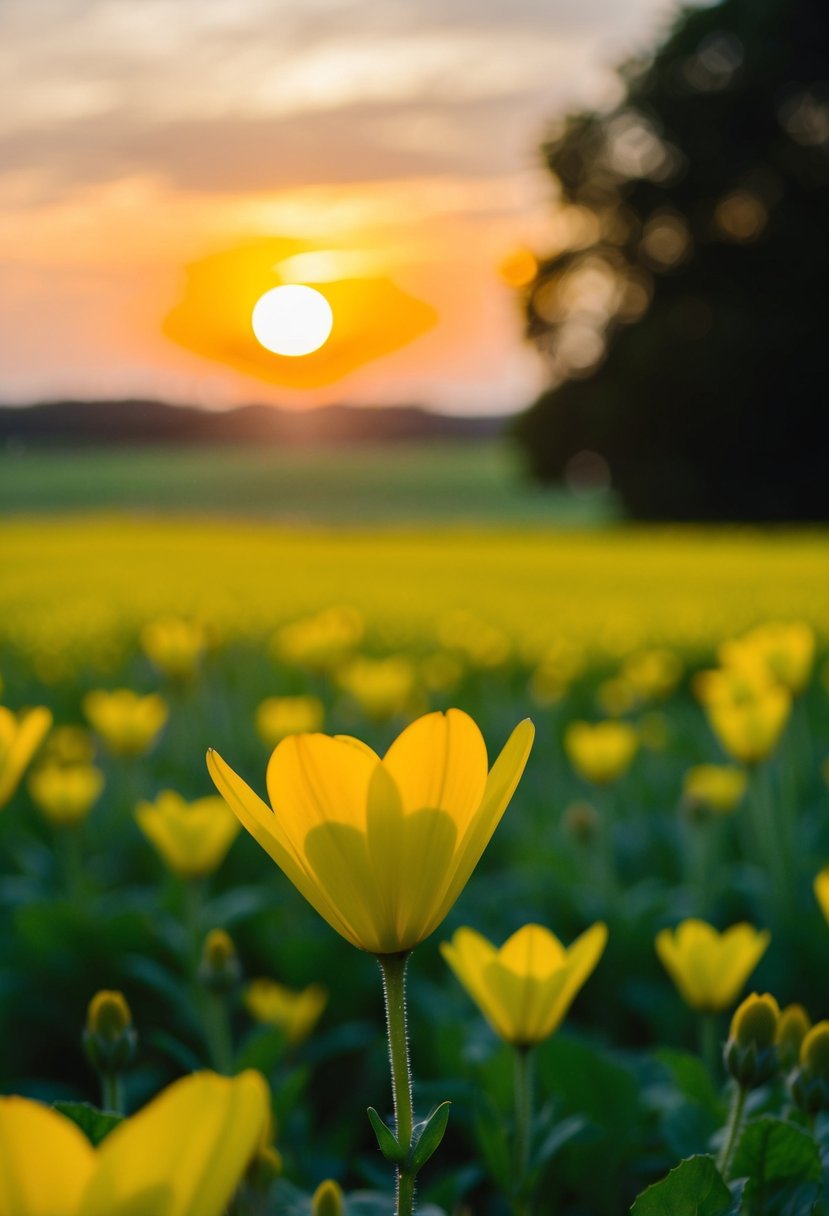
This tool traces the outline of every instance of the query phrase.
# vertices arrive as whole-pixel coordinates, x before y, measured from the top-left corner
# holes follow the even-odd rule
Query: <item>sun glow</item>
[[[307,355],[321,348],[330,336],[333,326],[333,312],[328,300],[316,289],[304,285],[290,284],[279,286],[268,291],[258,299],[253,309],[251,320],[254,334],[260,344],[274,354],[295,357]]]

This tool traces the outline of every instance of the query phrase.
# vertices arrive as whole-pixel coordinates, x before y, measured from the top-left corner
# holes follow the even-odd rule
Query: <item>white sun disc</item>
[[[282,285],[269,290],[258,299],[252,311],[252,326],[254,334],[261,345],[274,354],[295,357],[310,354],[321,347],[329,338],[333,325],[333,314],[329,301],[318,291],[305,285]]]

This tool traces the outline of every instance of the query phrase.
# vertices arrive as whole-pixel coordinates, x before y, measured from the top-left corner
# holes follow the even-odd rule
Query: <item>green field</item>
[[[519,524],[565,523],[574,525],[601,522],[611,517],[615,508],[607,495],[580,497],[567,491],[545,492],[524,479],[515,452],[498,442],[445,443],[279,450],[248,447],[10,450],[0,453],[0,512],[17,512],[112,509],[251,514],[292,522],[325,524],[465,522]]]

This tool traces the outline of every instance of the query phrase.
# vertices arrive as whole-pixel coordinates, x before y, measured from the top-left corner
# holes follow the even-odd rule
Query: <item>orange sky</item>
[[[154,396],[212,406],[261,400],[298,406],[325,402],[420,403],[457,412],[490,412],[522,408],[543,383],[543,367],[522,341],[520,308],[497,271],[504,258],[523,246],[543,250],[556,243],[552,184],[538,166],[537,148],[547,122],[569,106],[600,101],[614,86],[606,65],[651,41],[673,8],[666,0],[450,0],[304,0],[198,0],[5,0],[0,10],[0,72],[15,103],[0,114],[0,399],[16,403],[57,396]],[[268,282],[311,281],[339,301],[324,375],[249,350],[249,307],[243,281],[253,258]]]

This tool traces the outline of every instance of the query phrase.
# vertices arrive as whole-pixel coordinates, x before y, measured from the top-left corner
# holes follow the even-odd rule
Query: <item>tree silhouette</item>
[[[570,115],[545,147],[546,160],[561,190],[556,249],[541,265],[527,296],[528,331],[549,356],[553,384],[514,426],[531,469],[542,480],[599,478],[606,467],[629,512],[638,518],[784,520],[829,518],[829,395],[827,388],[829,233],[829,10],[825,0],[727,0],[715,6],[685,10],[653,58],[621,68],[624,99],[610,112]]]

